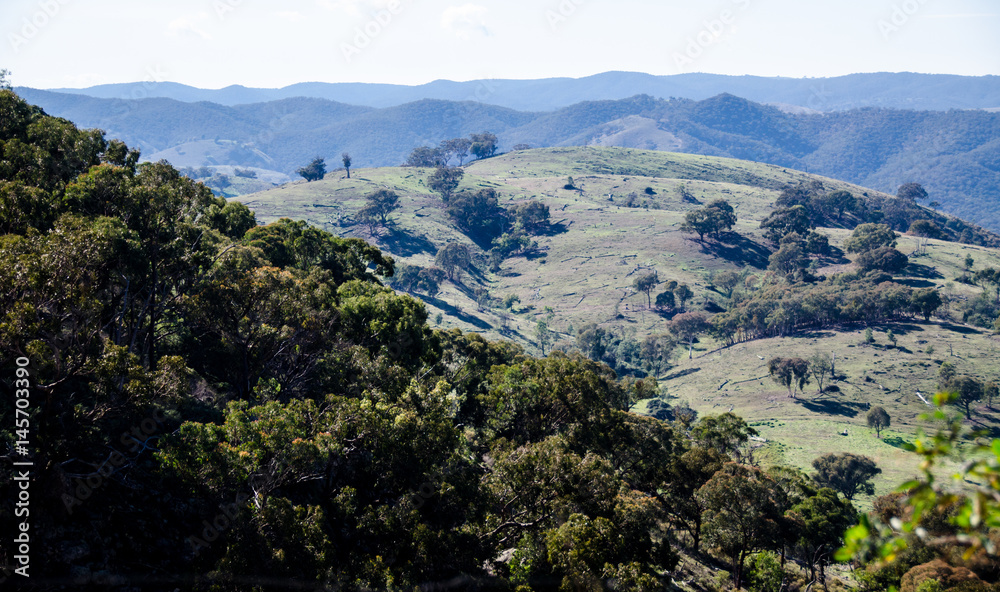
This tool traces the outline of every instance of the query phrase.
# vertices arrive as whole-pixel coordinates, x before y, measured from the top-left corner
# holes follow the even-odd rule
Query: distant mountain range
[[[502,152],[522,143],[533,147],[599,145],[686,152],[759,161],[815,173],[894,193],[901,183],[921,182],[943,210],[1000,231],[1000,113],[982,110],[919,111],[870,107],[825,113],[767,105],[724,93],[702,100],[681,99],[665,100],[644,94],[617,100],[583,101],[552,111],[521,111],[481,102],[424,99],[382,109],[303,97],[229,106],[208,102],[189,103],[165,98],[134,100],[109,99],[28,89],[17,89],[27,100],[83,127],[97,127],[142,149],[145,158],[167,160],[179,167],[239,166],[290,174],[317,155],[327,158],[329,169],[338,166],[342,151],[352,154],[355,168],[401,164],[414,147],[487,130],[499,135]]]
[[[206,101],[231,106],[300,97],[320,98],[349,104],[380,108],[397,106],[423,99],[479,102],[524,111],[550,111],[588,100],[614,100],[644,94],[659,98],[681,97],[698,100],[724,93],[731,93],[757,102],[785,104],[825,112],[867,107],[930,110],[1000,108],[1000,76],[971,77],[965,76],[909,73],[874,73],[825,78],[794,78],[720,75],[697,73],[661,76],[630,72],[608,72],[582,78],[552,78],[533,80],[496,79],[459,82],[440,80],[416,86],[386,84],[305,82],[274,90],[231,86],[216,90],[202,89],[170,82],[144,82],[101,85],[83,89],[50,89],[58,92],[113,99],[169,98],[184,102]]]

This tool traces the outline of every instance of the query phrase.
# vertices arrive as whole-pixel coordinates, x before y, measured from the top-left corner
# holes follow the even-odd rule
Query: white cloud
[[[441,26],[452,33],[461,40],[468,41],[476,37],[487,37],[493,35],[486,24],[486,16],[488,9],[484,6],[469,3],[459,6],[450,6],[442,12]]]
[[[291,22],[298,22],[302,20],[302,14],[297,11],[280,11],[275,13],[278,17]]]
[[[207,40],[212,39],[211,35],[199,27],[191,20],[184,18],[179,18],[169,22],[167,26],[168,35],[185,38],[192,38],[196,37]]]

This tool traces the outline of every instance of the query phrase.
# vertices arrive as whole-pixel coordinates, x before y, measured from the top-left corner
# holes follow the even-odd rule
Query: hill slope
[[[625,356],[648,336],[666,333],[671,315],[647,306],[646,296],[632,287],[636,276],[655,270],[661,282],[672,280],[689,285],[694,294],[688,309],[722,310],[728,299],[711,281],[723,270],[761,275],[774,248],[762,237],[759,224],[772,210],[782,187],[818,181],[826,191],[845,190],[863,199],[892,200],[890,195],[772,165],[685,154],[594,147],[540,149],[521,151],[469,164],[460,189],[494,188],[505,207],[532,198],[549,206],[554,230],[537,238],[538,252],[506,260],[499,273],[489,273],[485,252],[447,217],[440,197],[425,186],[431,169],[391,168],[357,170],[350,179],[332,177],[312,183],[299,182],[242,198],[263,223],[282,217],[307,220],[337,234],[371,240],[402,263],[431,267],[438,249],[451,241],[467,245],[478,257],[460,282],[446,283],[435,297],[419,294],[440,327],[458,327],[516,340],[538,354],[534,327],[543,319],[555,330],[556,347],[574,349],[580,329],[591,322],[604,331],[614,355]],[[678,349],[672,367],[658,375],[673,399],[683,399],[702,414],[732,411],[753,421],[770,443],[759,454],[806,468],[819,453],[837,449],[864,450],[886,467],[882,489],[908,476],[914,467],[903,450],[875,440],[863,425],[866,405],[883,404],[894,418],[890,435],[910,439],[926,406],[914,393],[935,391],[937,366],[946,359],[965,371],[991,379],[1000,378],[1000,367],[993,358],[998,342],[987,330],[954,325],[946,316],[927,323],[914,319],[874,327],[879,344],[886,344],[885,331],[891,328],[900,342],[892,350],[864,344],[858,326],[745,343],[719,350],[724,344],[703,336],[690,360]],[[983,289],[950,281],[961,274],[966,254],[973,256],[976,268],[1000,267],[1000,253],[995,249],[931,240],[925,252],[896,280],[912,287],[936,287],[959,303],[980,294]],[[839,394],[793,398],[767,377],[766,359],[778,354],[804,356],[834,352],[841,374]],[[738,215],[737,236],[722,242],[701,241],[679,230],[686,211],[720,197],[730,202]],[[374,236],[352,220],[364,203],[363,196],[378,188],[389,188],[401,195],[401,209],[394,214],[391,228]],[[849,260],[840,256],[825,259],[819,272],[832,273],[849,269]],[[836,247],[851,233],[848,228],[822,228]],[[898,248],[911,255],[918,245],[914,237],[902,237]],[[498,302],[510,294],[519,299],[508,313]],[[637,207],[624,207],[630,193],[638,196]],[[993,426],[993,416],[984,409],[982,421]],[[483,290],[492,297],[492,304],[482,305]],[[563,188],[570,175],[577,190]]]

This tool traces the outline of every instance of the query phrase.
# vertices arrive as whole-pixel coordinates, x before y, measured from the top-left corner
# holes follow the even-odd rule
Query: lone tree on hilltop
[[[890,417],[883,407],[879,406],[873,406],[868,412],[866,416],[868,426],[876,430],[877,437],[881,437],[881,430],[890,426]]]
[[[319,180],[323,179],[326,173],[325,159],[320,157],[316,157],[307,165],[298,169],[295,171],[309,182],[315,180]]]
[[[443,158],[439,149],[424,146],[420,146],[412,150],[403,166],[412,167],[434,167],[444,165]]]
[[[446,166],[453,156],[459,158],[459,167],[464,163],[464,160],[468,155],[473,142],[469,138],[455,138],[442,141],[439,145],[438,149]]]
[[[828,487],[843,494],[847,500],[852,500],[859,493],[873,495],[875,491],[874,485],[871,480],[882,471],[870,457],[849,453],[828,453],[814,460],[812,464],[817,471],[814,480],[822,487]]]
[[[912,201],[926,199],[930,196],[920,183],[910,182],[900,186],[897,191],[897,197]]]
[[[498,147],[498,139],[496,135],[488,131],[478,134],[471,134],[471,152],[479,159],[493,156],[496,152]]]
[[[342,163],[346,170],[348,180],[350,177],[350,169],[352,162],[350,155],[345,151],[342,155]]]

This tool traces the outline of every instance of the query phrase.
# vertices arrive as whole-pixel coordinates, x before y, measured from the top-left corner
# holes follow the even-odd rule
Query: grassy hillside
[[[539,254],[506,260],[500,273],[488,273],[483,251],[448,220],[440,197],[425,186],[430,169],[390,168],[356,170],[351,179],[333,176],[314,183],[299,182],[241,198],[264,223],[283,217],[307,220],[340,235],[370,239],[401,262],[430,267],[438,248],[449,242],[465,242],[481,259],[458,283],[446,283],[436,298],[421,295],[435,323],[517,341],[533,353],[540,353],[533,334],[536,323],[550,314],[558,348],[574,348],[576,330],[593,322],[611,333],[636,339],[666,331],[668,318],[647,307],[646,296],[631,287],[637,273],[655,270],[662,282],[672,279],[690,285],[695,295],[687,309],[726,303],[722,294],[710,287],[713,272],[765,268],[771,249],[761,235],[759,223],[772,209],[782,186],[819,179],[827,190],[843,189],[872,199],[889,197],[856,186],[771,165],[684,154],[595,147],[539,149],[517,152],[468,165],[461,189],[495,188],[505,206],[530,198],[549,205],[554,231],[538,238]],[[659,377],[671,401],[684,400],[703,415],[732,411],[751,421],[768,441],[758,453],[765,461],[788,463],[806,469],[819,453],[852,450],[873,456],[884,469],[876,493],[884,493],[915,471],[914,459],[897,445],[913,438],[928,407],[915,392],[928,396],[935,391],[938,366],[947,359],[962,372],[992,380],[1000,378],[1000,363],[996,362],[997,337],[984,330],[941,319],[873,327],[876,344],[865,345],[862,325],[744,343],[728,348],[705,336],[695,345],[692,360],[679,348],[673,366]],[[914,287],[935,286],[958,302],[976,296],[982,289],[952,280],[962,274],[966,255],[974,257],[975,267],[1000,266],[1000,251],[931,239],[925,254],[912,257],[910,267],[896,280]],[[816,394],[813,385],[795,399],[767,377],[766,360],[773,356],[806,357],[817,351],[835,354],[839,393]],[[742,238],[728,244],[701,242],[679,230],[685,211],[698,206],[681,198],[681,187],[700,204],[721,197],[732,203],[739,219],[735,229]],[[400,194],[402,208],[394,214],[391,228],[374,237],[351,220],[363,204],[363,196],[377,188],[389,188]],[[881,441],[864,425],[867,405],[884,405],[893,420],[887,436],[899,438],[895,446]],[[475,293],[483,288],[496,300],[513,293],[520,300],[507,315],[498,305],[479,307]],[[850,268],[850,260],[831,258],[819,272],[828,274]],[[821,229],[836,247],[851,233],[846,228]],[[997,416],[982,408],[977,422],[995,429]],[[905,235],[899,242],[900,251],[913,253],[917,239]],[[888,329],[898,337],[898,347],[885,348]],[[628,194],[636,193],[641,207],[624,207]],[[570,175],[577,190],[564,189]]]

